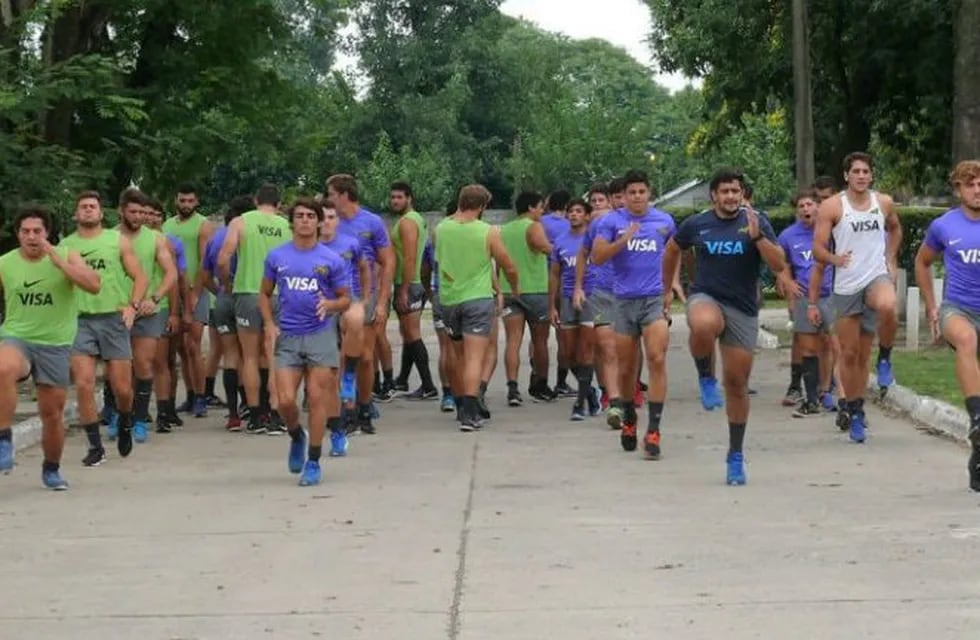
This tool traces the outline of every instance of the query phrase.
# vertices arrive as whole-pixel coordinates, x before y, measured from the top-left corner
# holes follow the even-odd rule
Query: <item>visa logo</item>
[[[106,270],[106,265],[104,259],[98,258],[100,259],[91,259],[85,260],[86,264],[91,268],[95,270],[102,271]]]
[[[285,282],[287,289],[294,291],[298,291],[315,292],[319,290],[317,279],[309,277],[294,277],[285,277]]]
[[[742,255],[745,253],[742,241],[707,241],[705,246],[709,254],[714,255]]]
[[[657,241],[653,239],[632,238],[634,239],[629,240],[627,247],[630,252],[657,252]]]
[[[968,249],[956,251],[964,264],[980,264],[980,249]]]
[[[39,293],[18,293],[18,297],[19,301],[22,306],[54,306],[53,297],[51,293]]]
[[[277,227],[268,226],[262,225],[257,225],[257,228],[260,235],[268,237],[274,237],[281,238],[283,234],[281,228]]]
[[[812,250],[807,250],[799,252],[801,257],[802,257],[804,261],[809,262],[813,262],[813,254]]]
[[[577,263],[577,256],[573,256],[563,257],[563,261],[566,267],[571,268],[575,267]]]
[[[880,226],[877,219],[873,219],[871,220],[861,220],[851,221],[850,225],[854,232],[859,232],[880,231]]]

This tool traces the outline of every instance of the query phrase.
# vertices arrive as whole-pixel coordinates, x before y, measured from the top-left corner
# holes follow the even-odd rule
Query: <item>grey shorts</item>
[[[130,332],[131,338],[143,338],[158,339],[165,333],[167,321],[170,313],[169,309],[160,309],[155,314],[148,316],[144,316],[136,319]]]
[[[215,308],[211,310],[211,326],[215,327],[219,335],[231,335],[237,333],[237,325],[234,296],[226,294],[219,294],[216,298]]]
[[[803,334],[828,334],[834,321],[834,310],[829,296],[819,299],[817,306],[820,312],[821,318],[821,326],[815,326],[811,323],[808,317],[809,300],[805,298],[801,298],[797,299],[794,307],[792,316],[793,326],[793,332]]]
[[[945,331],[945,326],[948,320],[953,316],[960,316],[971,322],[976,331],[980,333],[980,311],[973,311],[953,302],[944,301],[940,304],[939,311],[939,320],[941,330]]]
[[[652,323],[662,320],[666,321],[663,310],[663,296],[658,296],[638,298],[619,299],[615,327],[615,333],[632,337],[641,336],[644,328]]]
[[[210,317],[211,305],[211,296],[210,292],[205,290],[202,293],[198,300],[192,316],[194,322],[204,324],[208,324]]]
[[[399,315],[407,315],[413,313],[417,313],[422,311],[425,305],[426,291],[423,285],[419,283],[411,283],[408,289],[408,312],[404,314],[396,312]],[[393,300],[396,298],[393,296]]]
[[[618,306],[617,301],[612,292],[607,291],[595,290],[589,297],[589,302],[591,309],[595,326],[600,327],[615,324],[617,316]]]
[[[434,291],[431,304],[433,323],[434,328],[436,332],[443,332],[447,329],[444,321],[442,308],[438,300],[438,293]]]
[[[522,314],[528,324],[550,323],[550,311],[548,295],[541,293],[534,294],[523,294],[519,296],[506,295],[504,300],[502,316],[505,319],[512,315]]]
[[[233,307],[236,324],[239,329],[255,331],[263,331],[264,325],[258,305],[258,294],[233,294]],[[274,319],[278,319],[279,311],[279,304],[277,296],[271,296],[271,302]]]
[[[101,314],[83,315],[78,316],[78,328],[74,343],[71,348],[71,355],[84,355],[96,357],[106,361],[113,360],[132,360],[132,353],[130,333],[123,322],[121,312]]]
[[[560,300],[559,319],[561,328],[572,328],[582,326],[593,327],[594,323],[593,315],[590,300],[587,298],[583,305],[581,310],[576,309],[571,298],[563,296]]]
[[[876,278],[861,291],[853,294],[841,294],[833,293],[831,297],[833,310],[837,319],[846,317],[861,316],[861,333],[875,333],[877,326],[877,313],[873,310],[866,306],[866,297],[868,290],[880,282],[887,282],[891,285],[891,278],[887,275],[883,275]]]
[[[757,316],[751,316],[731,306],[718,302],[714,297],[704,293],[695,293],[688,298],[687,309],[695,304],[712,303],[721,311],[725,326],[719,338],[720,342],[723,346],[731,346],[753,351],[757,345],[759,322]]]
[[[20,382],[32,376],[35,384],[59,387],[68,387],[71,381],[69,359],[72,347],[66,346],[60,346],[42,345],[10,337],[0,338],[0,343],[12,346],[18,350],[29,364],[29,373]]]
[[[374,324],[377,307],[377,293],[372,293],[368,298],[362,297],[364,296],[355,299],[356,302],[361,302],[364,306],[364,322],[365,326]]]
[[[281,335],[277,338],[275,349],[275,362],[276,368],[284,369],[329,368],[338,368],[339,361],[338,339],[336,325],[332,323],[327,329],[312,334],[299,336]]]
[[[489,337],[496,319],[496,305],[493,297],[468,301],[457,305],[442,306],[442,316],[448,333],[453,340],[462,340],[465,334]]]

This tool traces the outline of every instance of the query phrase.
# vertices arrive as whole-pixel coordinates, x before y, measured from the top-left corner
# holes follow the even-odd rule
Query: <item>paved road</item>
[[[318,638],[417,639],[834,638],[972,638],[980,613],[978,497],[965,490],[964,449],[871,409],[871,440],[864,446],[849,445],[828,420],[793,420],[778,404],[786,379],[781,353],[761,354],[753,386],[759,388],[747,440],[749,485],[737,489],[724,486],[725,425],[723,416],[700,410],[682,328],[677,327],[670,358],[671,396],[664,422],[665,459],[652,463],[620,450],[617,436],[594,422],[568,423],[569,403],[505,408],[500,378],[492,389],[493,426],[480,434],[460,434],[432,403],[387,405],[377,437],[356,436],[347,459],[326,461],[324,485],[302,490],[286,472],[284,438],[225,434],[217,416],[138,447],[130,459],[82,470],[83,437],[71,438],[65,469],[73,490],[58,495],[40,489],[38,451],[25,452],[12,476],[0,477],[0,638],[185,639]]]

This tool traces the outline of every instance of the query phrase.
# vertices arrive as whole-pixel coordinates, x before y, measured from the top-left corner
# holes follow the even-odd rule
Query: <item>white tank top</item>
[[[848,295],[862,292],[874,279],[887,274],[885,217],[875,192],[871,192],[870,209],[862,211],[855,209],[848,200],[845,193],[841,194],[842,216],[832,231],[834,243],[834,253],[839,256],[851,251],[851,259],[847,268],[835,267],[833,290],[835,294]]]

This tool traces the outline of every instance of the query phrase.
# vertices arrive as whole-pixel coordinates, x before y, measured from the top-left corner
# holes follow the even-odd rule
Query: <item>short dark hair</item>
[[[488,206],[491,200],[491,194],[483,185],[477,184],[473,184],[462,187],[459,194],[458,205],[460,210],[483,210]]]
[[[812,188],[807,188],[799,191],[795,194],[791,200],[791,206],[796,207],[800,201],[806,199],[810,199],[816,201],[817,197],[816,190]]]
[[[281,197],[280,192],[277,186],[271,183],[265,183],[259,187],[254,197],[256,205],[278,206],[281,201]]]
[[[607,184],[601,182],[597,182],[590,187],[588,191],[588,195],[590,198],[593,194],[600,193],[608,197],[609,195],[609,188]]]
[[[563,212],[567,210],[568,204],[571,199],[571,195],[568,190],[561,189],[559,190],[553,191],[548,195],[546,208],[551,211],[561,211]]]
[[[569,201],[567,207],[567,211],[570,211],[573,207],[577,206],[581,206],[584,210],[587,215],[592,213],[592,209],[591,205],[584,199],[582,198],[574,198]]]
[[[813,183],[812,188],[815,190],[821,190],[830,189],[837,190],[837,181],[832,177],[827,175],[823,175],[816,178]]]
[[[523,191],[518,196],[515,202],[515,208],[518,214],[525,214],[533,207],[537,206],[543,202],[543,197],[539,192],[533,191]]]
[[[179,184],[177,188],[177,194],[191,194],[198,195],[198,190],[195,184],[191,182],[187,181]]]
[[[645,172],[638,170],[629,170],[623,178],[624,187],[628,188],[629,185],[634,184],[641,183],[645,185],[649,188],[650,184],[648,176]]]
[[[741,170],[729,167],[718,170],[712,178],[709,184],[709,190],[712,192],[716,191],[722,183],[737,182],[744,188],[745,184],[745,180],[744,175]]]
[[[317,217],[318,222],[322,222],[324,218],[324,210],[321,204],[316,202],[315,198],[309,197],[300,197],[290,206],[287,213],[290,223],[294,222],[293,221],[295,210],[300,207],[309,209],[315,212]]]
[[[744,197],[746,199],[751,200],[754,194],[754,189],[751,184],[743,181],[742,186]]]
[[[142,206],[149,206],[149,199],[141,190],[136,187],[129,187],[124,189],[119,198],[119,208],[123,209],[131,204],[136,204]]]
[[[866,163],[870,169],[874,169],[873,159],[870,153],[862,152],[853,152],[844,157],[843,164],[843,168],[845,173],[850,171],[854,163],[860,161]]]
[[[48,210],[41,205],[33,204],[23,206],[13,219],[13,228],[15,232],[19,232],[23,221],[32,218],[39,219],[46,232],[50,234],[52,231],[52,217]]]
[[[395,181],[389,186],[389,191],[399,191],[403,193],[406,197],[410,198],[414,198],[414,194],[411,187],[407,182],[403,181]]]
[[[164,215],[164,209],[162,203],[157,199],[153,197],[147,196],[146,199],[145,206]]]
[[[81,192],[76,196],[75,203],[76,207],[82,200],[89,199],[95,199],[101,206],[102,200],[101,196],[98,191],[92,190],[86,190]]]
[[[224,219],[226,226],[234,219],[254,208],[254,199],[246,195],[239,195],[232,199],[228,204]]]
[[[626,187],[625,180],[621,177],[617,177],[610,180],[608,187],[608,192],[610,195],[618,193],[623,193]]]
[[[356,180],[352,175],[346,174],[336,174],[328,178],[325,185],[328,189],[332,187],[337,194],[346,194],[352,202],[359,202],[358,186]]]

